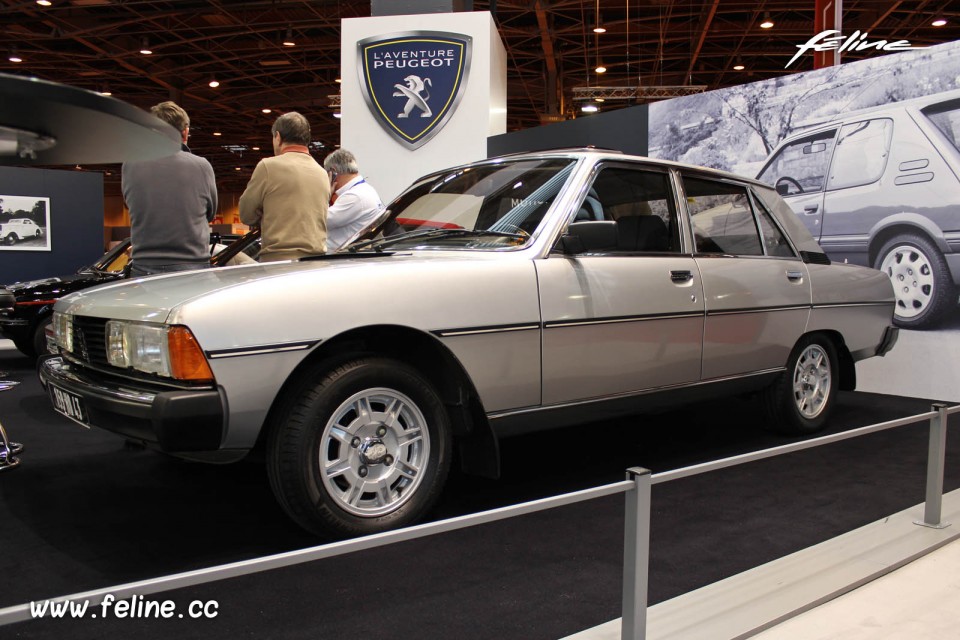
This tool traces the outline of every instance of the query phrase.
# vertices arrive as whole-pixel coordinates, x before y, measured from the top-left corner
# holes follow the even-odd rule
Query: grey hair
[[[338,174],[357,174],[360,172],[356,157],[350,151],[341,148],[330,153],[325,159],[323,163],[324,168]]]
[[[287,143],[292,144],[309,145],[311,141],[311,129],[308,120],[301,114],[297,112],[288,112],[278,117],[275,121],[272,127],[271,135],[279,133],[281,141]]]

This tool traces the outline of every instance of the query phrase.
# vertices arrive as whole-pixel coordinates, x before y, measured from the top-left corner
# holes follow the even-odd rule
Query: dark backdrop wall
[[[640,105],[606,113],[599,113],[545,126],[489,137],[487,147],[488,157],[510,153],[588,146],[617,150],[634,155],[648,155],[648,105]]]
[[[0,167],[0,196],[30,196],[51,198],[49,211],[51,251],[21,251],[6,247],[0,249],[0,285],[21,281],[73,273],[80,267],[90,264],[103,253],[104,223],[103,180],[101,173],[28,168]]]

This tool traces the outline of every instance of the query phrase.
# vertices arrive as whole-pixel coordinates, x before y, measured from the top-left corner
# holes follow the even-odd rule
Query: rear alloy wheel
[[[909,234],[892,239],[884,245],[879,253],[876,268],[887,274],[893,285],[896,301],[894,321],[898,326],[911,329],[928,328],[938,323],[955,304],[956,297],[948,266],[942,254],[926,237]]]
[[[801,339],[794,348],[789,357],[786,370],[765,392],[764,398],[771,430],[788,434],[808,434],[821,430],[834,406],[838,385],[838,374],[836,348],[830,339],[821,334],[811,334]]]
[[[344,364],[295,390],[282,408],[268,440],[267,467],[274,493],[288,514],[302,526],[316,534],[365,535],[406,525],[420,520],[440,495],[449,469],[452,449],[449,419],[445,408],[433,387],[417,371],[398,361],[371,357]]]

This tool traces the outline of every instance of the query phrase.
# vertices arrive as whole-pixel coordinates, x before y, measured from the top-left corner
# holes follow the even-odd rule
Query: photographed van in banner
[[[784,140],[773,153],[757,178],[775,187],[833,260],[871,266],[886,272],[893,282],[897,300],[895,322],[903,328],[925,328],[934,326],[956,307],[960,288],[960,91],[951,91],[842,115]]]

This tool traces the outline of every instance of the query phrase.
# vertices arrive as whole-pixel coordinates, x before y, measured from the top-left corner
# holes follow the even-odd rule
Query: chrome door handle
[[[687,270],[671,270],[670,275],[671,281],[676,283],[680,283],[685,282],[692,280],[693,276],[691,271]]]
[[[786,273],[787,278],[792,281],[797,281],[802,279],[803,275],[802,271],[792,270],[788,270]]]
[[[818,212],[819,206],[817,205],[813,205],[809,206],[805,206],[803,210],[806,215],[812,215]]]

